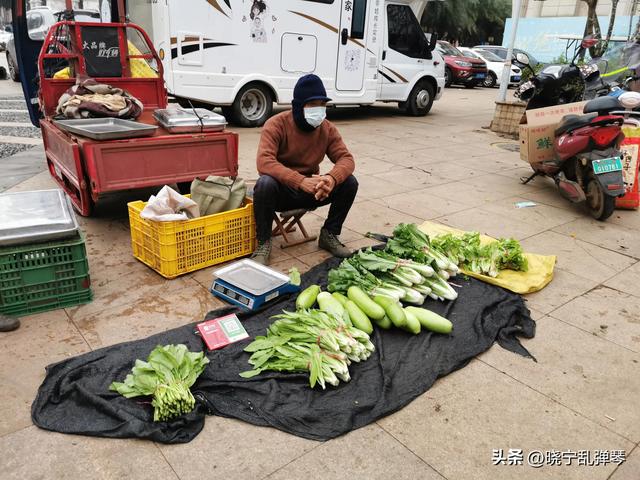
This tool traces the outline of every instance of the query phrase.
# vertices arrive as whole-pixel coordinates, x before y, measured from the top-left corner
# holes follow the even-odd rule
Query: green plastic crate
[[[90,302],[92,298],[84,235],[80,234],[74,238],[61,241],[0,248],[0,313],[13,316],[21,316]]]

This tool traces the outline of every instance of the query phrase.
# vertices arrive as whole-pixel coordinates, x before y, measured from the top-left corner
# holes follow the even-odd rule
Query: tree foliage
[[[428,2],[423,15],[421,24],[426,31],[438,34],[438,38],[467,45],[471,45],[490,41],[500,43],[504,29],[505,19],[511,17],[511,0],[448,0],[444,1],[434,1]]]

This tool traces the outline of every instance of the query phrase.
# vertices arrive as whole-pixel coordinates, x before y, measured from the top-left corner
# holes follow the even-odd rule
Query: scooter
[[[515,54],[515,63],[524,69],[528,68],[532,73],[531,78],[520,84],[514,93],[515,97],[527,102],[526,110],[528,110],[581,101],[584,97],[587,84],[594,82],[599,76],[599,70],[597,64],[587,64],[577,65],[575,62],[582,52],[596,44],[599,40],[588,38],[582,41],[569,65],[548,65],[537,75],[531,67],[528,56],[522,53]]]
[[[588,102],[583,109],[584,115],[566,115],[555,129],[554,156],[552,160],[531,163],[534,174],[521,180],[525,185],[537,176],[549,176],[553,178],[561,194],[570,201],[576,203],[585,203],[592,217],[598,220],[606,220],[615,210],[615,199],[625,193],[623,177],[620,144],[624,138],[621,128],[625,120],[624,113],[630,114],[640,103],[640,94],[630,92],[618,98],[608,96],[597,98]]]

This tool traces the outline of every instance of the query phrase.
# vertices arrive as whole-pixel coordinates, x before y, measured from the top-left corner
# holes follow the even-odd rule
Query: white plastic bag
[[[152,195],[141,213],[141,217],[149,220],[160,221],[176,221],[187,220],[191,218],[196,218],[200,216],[199,207],[194,201],[180,194],[168,186],[164,186],[156,196]]]

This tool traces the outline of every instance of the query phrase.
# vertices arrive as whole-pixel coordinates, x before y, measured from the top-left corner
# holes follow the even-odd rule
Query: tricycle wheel
[[[610,196],[605,193],[599,181],[595,178],[595,174],[589,171],[586,195],[586,200],[587,206],[592,217],[601,221],[605,220],[612,215],[615,208],[615,197]]]
[[[258,83],[253,83],[247,85],[241,89],[231,107],[234,122],[243,127],[257,127],[262,126],[271,115],[273,108],[273,100],[271,91],[265,85]]]

